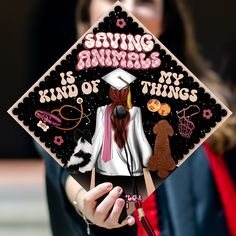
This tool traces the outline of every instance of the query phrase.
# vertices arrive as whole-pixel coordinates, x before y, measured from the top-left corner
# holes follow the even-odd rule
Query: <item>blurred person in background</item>
[[[235,196],[235,187],[227,167],[224,163],[224,158],[232,159],[233,155],[229,152],[235,144],[235,120],[232,116],[218,131],[213,134],[206,144],[201,147],[176,171],[170,176],[147,202],[146,207],[146,212],[156,215],[155,219],[150,219],[157,233],[159,230],[162,236],[179,236],[212,235],[217,236],[236,235],[232,217],[233,204],[227,205],[228,194]],[[94,223],[91,227],[91,235],[147,235],[135,224],[132,216],[120,225],[117,220],[123,204],[117,194],[114,198],[115,188],[106,189],[105,183],[87,192],[63,169],[39,147],[39,151],[46,161],[46,179],[49,209],[53,235],[58,236],[71,235],[69,236],[87,235],[87,226],[83,218],[77,212],[72,203],[76,196],[79,203],[79,209],[85,217]],[[211,71],[198,52],[188,12],[181,0],[157,0],[147,1],[127,0],[120,2],[132,13],[175,55],[199,78],[222,99],[225,104],[231,107],[235,104],[229,90],[224,86],[215,73]],[[37,18],[37,22],[34,26],[35,43],[32,51],[34,62],[32,72],[35,78],[45,72],[74,42],[80,36],[105,13],[116,2],[112,0],[82,0],[78,1],[52,0],[44,2]],[[95,213],[97,208],[94,204],[97,196],[110,191],[111,193],[102,206],[113,206],[116,211],[106,222],[106,211],[103,207],[99,220]],[[221,178],[227,181],[226,188],[221,185]],[[213,160],[220,160],[216,164]],[[78,191],[82,192],[77,195]]]

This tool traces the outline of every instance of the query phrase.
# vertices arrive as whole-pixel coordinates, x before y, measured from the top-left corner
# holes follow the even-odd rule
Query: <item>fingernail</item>
[[[112,188],[113,187],[111,183],[108,183],[107,186],[107,191],[110,191]]]
[[[121,193],[123,191],[121,187],[116,187],[116,191],[119,193]]]
[[[132,226],[135,222],[135,221],[134,217],[130,216],[127,217],[127,222],[129,226]]]
[[[118,206],[119,207],[123,207],[124,205],[124,200],[122,199],[118,199],[118,204],[117,202]]]

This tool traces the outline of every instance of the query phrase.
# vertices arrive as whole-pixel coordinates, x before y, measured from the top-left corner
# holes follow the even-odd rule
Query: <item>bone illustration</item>
[[[157,171],[157,175],[162,179],[167,177],[168,176],[170,171],[174,170],[176,166],[175,162],[172,157],[170,148],[169,137],[173,136],[174,132],[172,127],[167,120],[160,120],[153,128],[153,133],[157,135],[156,136],[154,148],[154,153],[150,158],[148,164],[148,166],[149,170],[153,171]]]

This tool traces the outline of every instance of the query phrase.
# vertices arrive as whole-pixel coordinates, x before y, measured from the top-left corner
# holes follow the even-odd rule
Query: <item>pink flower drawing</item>
[[[118,26],[116,27],[123,28],[126,26],[126,23],[124,19],[122,18],[118,19],[117,20],[116,25]]]
[[[209,109],[204,109],[203,112],[203,117],[206,119],[210,119],[213,115],[211,110]]]
[[[55,136],[54,139],[54,143],[59,146],[62,145],[62,144],[64,141],[62,137],[60,136]]]

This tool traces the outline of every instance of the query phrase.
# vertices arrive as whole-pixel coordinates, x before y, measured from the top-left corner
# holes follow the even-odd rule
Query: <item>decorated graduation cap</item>
[[[130,13],[118,2],[94,25],[7,111],[62,167],[68,169],[73,177],[88,190],[95,185],[108,180],[124,188],[124,197],[128,204],[128,211],[132,211],[132,196],[135,195],[135,199],[145,199],[164,180],[174,171],[231,115],[230,110],[203,84],[154,36]],[[124,115],[117,119],[116,110],[118,106],[123,106]],[[136,201],[136,207],[140,208],[140,201]]]

